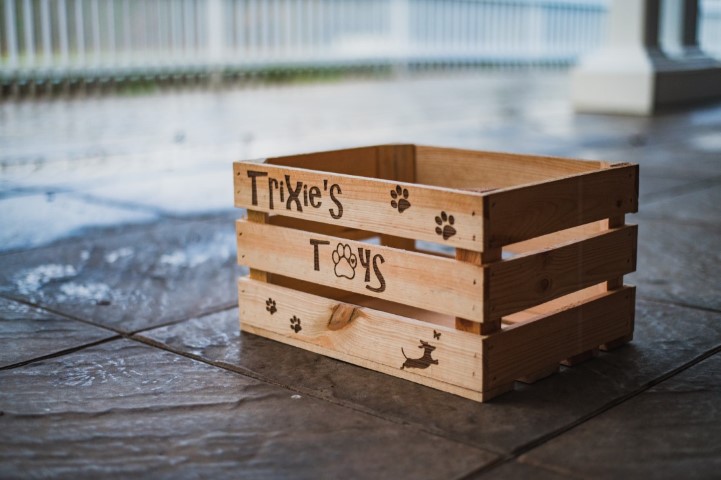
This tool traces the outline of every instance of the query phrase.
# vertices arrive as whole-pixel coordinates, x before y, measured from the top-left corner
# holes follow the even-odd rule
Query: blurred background
[[[302,78],[328,72],[361,71],[379,74],[389,71],[440,70],[518,66],[566,68],[603,41],[609,0],[4,0],[0,16],[0,74],[4,95],[30,93],[35,89],[70,90],[90,84],[98,86],[209,80],[214,82],[255,78]],[[721,0],[699,0],[698,38],[702,48],[713,55],[721,55]],[[668,44],[670,38],[661,22],[661,42]]]
[[[627,149],[645,147],[643,155],[656,155],[672,139],[662,127],[666,119],[615,117],[611,120],[574,113],[570,95],[570,72],[580,58],[602,45],[609,32],[611,0],[0,0],[0,251],[20,250],[84,235],[94,229],[220,215],[233,218],[230,166],[233,160],[396,142],[622,161],[641,161],[637,152],[629,158]],[[721,57],[721,0],[665,0],[660,2],[659,43],[672,56],[678,49],[679,4],[693,5],[694,31],[690,50],[698,51],[695,41],[709,56]],[[678,129],[690,121],[696,134],[683,137],[703,152],[719,152],[721,141],[713,115],[675,124]],[[233,250],[232,226],[229,222],[228,251]]]

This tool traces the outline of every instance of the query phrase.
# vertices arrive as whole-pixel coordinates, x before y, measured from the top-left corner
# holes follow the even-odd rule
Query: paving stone
[[[639,227],[637,272],[628,276],[628,282],[638,286],[638,295],[721,311],[721,297],[714,282],[718,277],[718,269],[721,264],[721,228],[712,228],[704,226],[646,219],[640,216]]]
[[[699,189],[695,189],[678,195],[668,196],[644,207],[641,213],[642,218],[672,222],[676,224],[689,224],[702,225],[720,231],[721,227],[721,177],[718,177],[718,182]]]
[[[658,176],[641,169],[640,173],[639,190],[639,211],[642,216],[652,207],[652,204],[661,200],[699,188],[699,181],[697,181],[665,175]],[[629,216],[630,221],[634,221],[635,216]]]
[[[56,194],[39,194],[16,196],[0,199],[0,211],[4,212],[0,218],[0,252],[9,250],[26,249],[44,245],[61,238],[80,237],[91,227],[97,227],[135,223],[146,223],[158,219],[157,215],[150,212],[117,207],[88,202],[64,193]]]
[[[640,395],[586,422],[567,433],[520,457],[521,462],[533,465],[542,465],[547,468],[561,468],[583,478],[717,478],[721,465],[721,389],[718,380],[721,376],[721,354],[716,354],[652,388]]]
[[[115,335],[112,332],[74,320],[65,318],[24,304],[0,298],[0,342],[3,346],[0,350],[0,368],[16,364],[109,338]]]
[[[128,233],[83,239],[55,247],[16,253],[0,256],[0,292],[10,297],[14,297],[101,325],[121,331],[129,332],[191,317],[235,303],[237,298],[235,279],[241,270],[237,267],[234,224],[230,218],[212,221],[168,222],[133,230]]]
[[[654,302],[638,300],[636,340],[630,345],[573,368],[564,368],[561,373],[530,386],[517,384],[515,391],[484,404],[477,403],[249,334],[240,334],[236,309],[145,332],[143,336],[168,347],[267,378],[277,383],[307,389],[327,398],[352,404],[381,416],[415,424],[490,450],[506,453],[576,420],[613,400],[636,389],[702,353],[721,344],[721,315]]]
[[[524,464],[517,461],[511,461],[484,473],[480,474],[471,474],[463,480],[474,480],[478,479],[489,480],[495,479],[512,480],[567,480],[575,478],[584,478],[570,475],[566,472],[555,472],[548,469]]]
[[[54,477],[95,478],[108,475],[118,477],[141,475],[156,478],[299,478],[440,478],[458,477],[495,459],[492,454],[401,425],[261,382],[123,338],[71,354],[0,372],[0,411],[0,475],[4,477]]]

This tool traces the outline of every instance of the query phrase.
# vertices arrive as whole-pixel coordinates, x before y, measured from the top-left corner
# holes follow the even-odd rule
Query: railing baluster
[[[6,37],[8,53],[8,59],[7,66],[14,71],[18,66],[18,45],[16,27],[16,19],[15,0],[5,0]]]
[[[25,61],[25,65],[33,69],[35,66],[35,53],[33,15],[32,5],[30,0],[23,0],[23,11],[24,31],[25,43],[24,41]]]
[[[67,71],[69,62],[69,49],[68,26],[67,9],[66,0],[57,0],[57,7],[58,29],[60,53],[60,68],[64,75],[67,75]]]

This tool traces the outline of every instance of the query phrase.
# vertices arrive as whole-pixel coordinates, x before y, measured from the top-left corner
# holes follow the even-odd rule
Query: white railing
[[[152,77],[177,74],[241,71],[275,68],[407,65],[500,64],[570,64],[580,55],[599,44],[604,28],[607,0],[4,0],[0,15],[0,77],[6,80],[40,79]],[[702,45],[721,56],[721,0],[702,0],[700,34]]]

